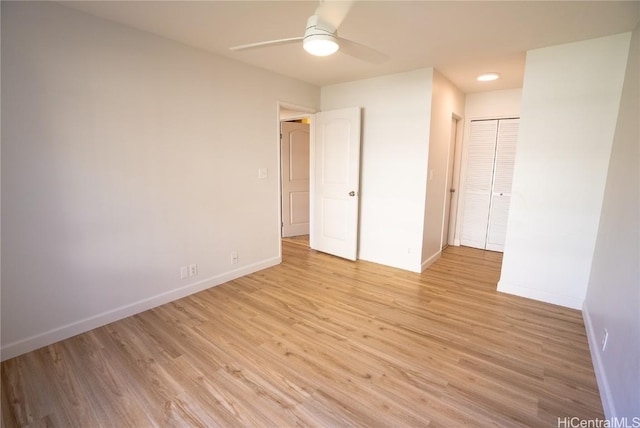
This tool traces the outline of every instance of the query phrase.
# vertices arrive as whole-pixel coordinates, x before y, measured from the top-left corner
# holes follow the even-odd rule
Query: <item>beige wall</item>
[[[278,101],[318,108],[319,88],[219,57],[63,7],[53,2],[2,2],[2,355],[4,359],[279,262],[278,142]],[[180,280],[180,266],[196,263],[200,272],[194,277]],[[257,168],[268,168],[268,179],[258,180]],[[238,251],[239,263],[231,266],[230,251]]]

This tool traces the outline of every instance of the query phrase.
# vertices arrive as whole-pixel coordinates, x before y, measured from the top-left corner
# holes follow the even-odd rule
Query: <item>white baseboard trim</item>
[[[438,259],[441,257],[442,251],[440,250],[434,254],[426,260],[422,262],[421,267],[421,272],[423,272],[432,264]]]
[[[595,331],[588,308],[586,301],[585,301],[582,308],[582,313],[586,331],[590,353],[592,360],[603,407],[606,419],[611,420],[616,417],[616,413],[615,406],[604,367],[600,350],[598,336]]]
[[[502,281],[499,281],[497,287],[497,291],[510,294],[541,301],[578,310],[581,310],[584,300],[575,296],[562,295],[520,286],[510,284],[506,284]]]
[[[224,283],[243,276],[274,266],[282,262],[282,257],[278,256],[198,281],[148,298],[61,326],[39,334],[4,345],[0,350],[1,360],[3,361],[54,343],[145,311]]]

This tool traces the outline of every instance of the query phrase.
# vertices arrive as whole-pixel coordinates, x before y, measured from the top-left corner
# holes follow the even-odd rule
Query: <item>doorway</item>
[[[309,111],[286,108],[285,113],[292,111],[300,114],[300,119],[306,118],[310,119],[309,148],[309,190],[307,198],[309,207],[309,246],[315,250],[351,260],[357,260],[358,238],[361,126],[361,110],[358,106],[320,112],[313,114]],[[280,182],[280,201],[282,210],[282,195],[289,196]],[[284,165],[280,158],[281,179],[283,170],[290,171],[290,165]],[[279,103],[279,122],[283,119],[282,105]],[[279,150],[281,137],[278,131]],[[301,196],[297,202],[303,201]]]
[[[278,103],[278,122],[280,166],[280,208],[281,212],[280,235],[282,240],[309,247],[310,201],[309,183],[310,129],[314,110],[306,107],[283,103]]]

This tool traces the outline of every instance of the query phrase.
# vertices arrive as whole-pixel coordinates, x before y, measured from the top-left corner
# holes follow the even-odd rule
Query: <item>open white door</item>
[[[312,191],[311,204],[311,217],[310,246],[314,249],[351,260],[356,260],[358,239],[359,193],[360,159],[360,108],[350,108],[316,113],[312,131],[315,137],[312,141],[311,187]]]

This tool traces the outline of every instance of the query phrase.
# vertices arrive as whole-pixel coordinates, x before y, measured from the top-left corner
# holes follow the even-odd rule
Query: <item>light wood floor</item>
[[[2,426],[114,427],[317,426],[329,427],[476,426],[557,426],[557,417],[604,418],[580,312],[495,292],[501,254],[451,246],[428,271],[420,275],[365,262],[349,262],[313,251],[297,241],[283,242],[283,264],[228,283],[4,362],[2,366]]]

